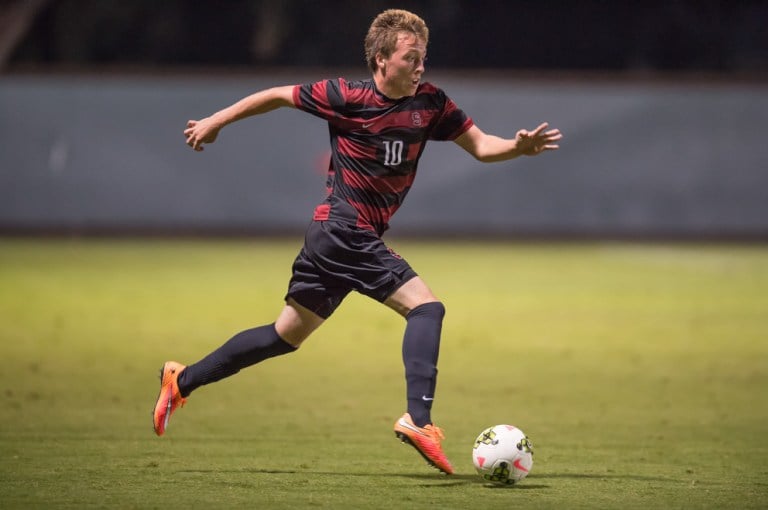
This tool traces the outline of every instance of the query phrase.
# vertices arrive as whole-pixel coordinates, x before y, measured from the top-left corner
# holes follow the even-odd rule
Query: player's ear
[[[379,52],[377,52],[375,57],[377,65],[377,69],[382,71],[382,73],[384,73],[386,68],[386,58],[380,50]]]

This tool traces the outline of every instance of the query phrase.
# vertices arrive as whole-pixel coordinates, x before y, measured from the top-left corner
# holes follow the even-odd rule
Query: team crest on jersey
[[[411,113],[412,122],[414,126],[421,126],[422,124],[422,118],[420,112],[416,111],[415,111]]]

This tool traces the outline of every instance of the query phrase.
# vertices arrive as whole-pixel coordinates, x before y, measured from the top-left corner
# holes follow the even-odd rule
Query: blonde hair
[[[423,19],[417,15],[406,10],[394,9],[388,9],[376,16],[369,29],[365,39],[364,45],[366,61],[370,70],[375,73],[377,69],[376,57],[379,52],[387,58],[395,51],[399,32],[409,32],[422,39],[428,44],[429,30]]]

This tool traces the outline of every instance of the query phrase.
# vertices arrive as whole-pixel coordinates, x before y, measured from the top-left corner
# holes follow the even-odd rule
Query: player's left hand
[[[555,142],[561,139],[562,135],[558,129],[544,130],[548,127],[548,123],[544,122],[532,131],[521,129],[516,134],[516,144],[518,153],[529,156],[537,155],[545,151],[558,149],[560,147]]]

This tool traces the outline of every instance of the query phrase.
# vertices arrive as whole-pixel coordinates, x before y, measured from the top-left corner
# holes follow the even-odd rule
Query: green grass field
[[[445,451],[458,470],[455,476],[440,475],[394,438],[392,423],[404,410],[404,384],[400,354],[403,319],[369,299],[354,294],[298,353],[270,361],[196,392],[174,417],[164,438],[153,436],[150,413],[158,390],[157,371],[165,359],[192,363],[242,329],[272,321],[281,308],[291,263],[301,241],[0,240],[0,508],[406,508],[410,509],[595,508],[768,508],[768,246],[668,244],[501,244],[393,242],[447,305],[434,419],[446,432]],[[533,473],[522,483],[509,489],[484,486],[471,465],[471,445],[483,427],[510,422],[526,431],[536,446]]]

